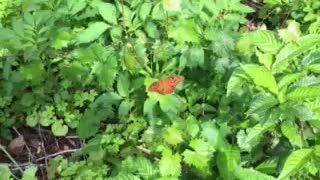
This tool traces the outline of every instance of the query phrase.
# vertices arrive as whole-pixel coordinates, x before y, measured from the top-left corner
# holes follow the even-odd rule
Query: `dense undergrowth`
[[[255,9],[237,0],[212,1],[208,0],[117,0],[113,1],[93,0],[0,0],[0,149],[7,158],[0,161],[0,179],[17,179],[32,180],[39,177],[39,162],[29,159],[30,165],[23,169],[18,165],[25,162],[16,162],[8,149],[16,137],[13,128],[40,128],[50,130],[54,136],[62,138],[74,133],[82,140],[83,147],[71,157],[55,156],[45,164],[46,179],[82,180],[99,179],[135,180],[216,179],[264,180],[268,179],[319,179],[320,145],[319,139],[320,123],[320,18],[320,2],[296,0],[266,0]],[[149,85],[160,79],[177,75],[184,76],[184,81],[175,87],[174,93],[163,94],[148,91]],[[21,172],[12,170],[17,167]]]

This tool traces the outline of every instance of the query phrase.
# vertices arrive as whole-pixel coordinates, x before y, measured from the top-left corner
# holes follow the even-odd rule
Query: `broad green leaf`
[[[281,122],[281,130],[284,136],[286,137],[293,143],[301,148],[303,145],[302,139],[301,135],[297,126],[294,122],[288,120]]]
[[[146,19],[149,15],[151,11],[152,7],[152,3],[150,2],[144,2],[141,6],[139,10],[139,17],[143,20],[141,21],[145,21]]]
[[[271,108],[272,108],[279,103],[277,99],[273,96],[269,94],[265,93],[260,93],[262,94],[257,94],[254,98],[253,102],[252,102],[248,111],[247,110],[247,114],[251,115],[250,114],[263,112]]]
[[[226,151],[221,152],[217,152],[217,164],[219,171],[219,172],[223,178],[228,179],[235,179],[234,174],[234,169],[236,165],[240,162],[240,151],[238,148],[234,147],[229,147],[231,148],[227,148]]]
[[[101,88],[105,90],[109,90],[112,89],[113,84],[115,80],[116,76],[118,72],[118,63],[116,58],[114,57],[110,57],[112,58],[108,58],[105,62],[97,63],[96,73],[97,75],[99,84]]]
[[[194,47],[189,48],[189,55],[188,59],[187,66],[192,68],[193,67],[200,66],[201,68],[204,64],[204,51],[202,47],[196,46],[192,46]]]
[[[88,43],[97,39],[109,28],[111,27],[111,26],[103,22],[96,22],[89,24],[88,28],[78,33],[75,40],[77,44]]]
[[[9,170],[8,166],[4,165],[0,165],[0,179],[6,180],[7,178],[9,180],[11,175],[10,168]]]
[[[313,47],[318,44],[320,44],[320,35],[311,34],[302,37],[294,44],[292,43],[288,44],[283,48],[281,50],[277,56],[276,55],[276,59],[272,67],[272,71],[275,73],[279,73],[286,69],[291,61],[296,57],[307,51]]]
[[[202,129],[201,134],[202,137],[211,144],[213,145],[214,149],[223,151],[225,149],[229,147],[228,143],[226,142],[225,135],[227,135],[223,133],[222,130],[217,127],[214,122],[208,121],[210,122],[205,122],[201,124]]]
[[[259,31],[252,32],[248,34],[248,38],[249,37],[252,44],[256,46],[261,50],[267,53],[275,54],[280,48],[281,48],[282,44],[276,37],[272,31],[262,30],[257,30]]]
[[[292,74],[287,74],[283,77],[281,79],[278,84],[279,89],[285,88],[286,91],[286,87],[297,80],[305,76],[307,74],[305,73],[294,73]]]
[[[279,160],[275,158],[271,158],[259,164],[256,168],[256,170],[257,170],[263,173],[271,174],[275,174],[277,171],[278,161]]]
[[[37,167],[33,165],[31,166],[29,166],[24,172],[22,176],[22,180],[37,180],[36,173],[37,171]]]
[[[238,68],[237,70],[234,71],[231,76],[229,80],[228,79],[227,90],[227,95],[228,97],[231,93],[242,94],[243,90],[242,89],[242,85],[243,85],[245,81],[243,79],[243,73],[240,72]]]
[[[186,19],[180,18],[177,22],[176,20],[174,24],[169,26],[168,32],[168,36],[169,38],[173,38],[178,44],[183,44],[187,42],[189,42],[197,44],[199,43],[198,31],[197,29],[198,27],[193,19]]]
[[[269,70],[265,67],[253,64],[248,64],[246,65],[242,65],[241,67],[245,72],[253,81],[257,86],[260,86],[266,88],[271,92],[275,94],[278,94],[278,87],[275,79],[270,70]]]
[[[117,24],[117,17],[118,15],[117,10],[114,4],[103,2],[99,2],[96,4],[96,8],[97,7],[100,14],[106,22],[113,24]]]
[[[181,160],[181,156],[178,154],[173,154],[171,150],[167,148],[166,148],[162,151],[161,155],[161,159],[159,163],[160,173],[163,176],[172,176],[176,177],[180,176],[181,172],[181,163],[180,165]]]
[[[119,106],[118,113],[120,119],[124,119],[127,115],[134,104],[134,102],[129,100],[125,100],[121,102]]]
[[[62,121],[57,121],[53,123],[51,127],[51,130],[55,136],[65,136],[68,132],[68,126],[64,125]]]
[[[298,172],[299,169],[304,166],[306,162],[308,162],[311,157],[311,156],[313,153],[313,149],[300,149],[291,153],[287,159],[281,172],[278,178],[279,180],[284,179],[285,179],[290,176],[293,175]]]
[[[130,83],[129,79],[128,74],[124,73],[120,73],[117,80],[117,90],[120,96],[124,97],[128,97],[129,95],[129,89]]]
[[[162,4],[160,3],[156,3],[158,4],[154,5],[152,12],[152,19],[157,20],[163,20],[167,17],[164,16],[166,16],[165,9],[164,11]]]
[[[269,130],[270,130],[275,127],[276,123],[276,122],[269,121],[263,124],[258,124],[254,126],[254,127],[250,129],[248,134],[244,142],[246,144],[248,144],[252,146],[256,145],[256,143],[258,143],[263,134]]]
[[[291,92],[287,94],[286,98],[289,100],[305,100],[307,98],[315,98],[320,96],[320,87],[318,86],[310,86],[308,87],[299,87],[295,89]]]
[[[316,52],[311,53],[305,56],[302,60],[302,64],[305,65],[316,64],[320,63],[320,51],[316,51]]]
[[[271,67],[273,60],[273,55],[269,53],[263,53],[257,49],[256,50],[256,54],[260,63],[264,65],[264,66],[270,70],[271,68]]]
[[[275,180],[277,179],[271,176],[260,172],[256,170],[247,168],[243,168],[239,166],[236,166],[235,170],[233,172],[235,176],[236,177],[240,180],[247,180],[249,176],[250,178],[250,180]]]
[[[186,129],[187,133],[192,137],[194,137],[198,134],[200,129],[198,124],[195,118],[196,117],[190,116],[189,116],[186,121],[187,126]]]

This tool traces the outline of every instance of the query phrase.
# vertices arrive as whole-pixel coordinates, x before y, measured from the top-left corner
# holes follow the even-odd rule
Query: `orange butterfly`
[[[173,93],[173,92],[175,88],[180,82],[184,80],[184,77],[182,76],[174,76],[172,77],[161,79],[160,80],[153,83],[149,86],[148,91],[152,92],[156,92],[162,94],[169,94]]]

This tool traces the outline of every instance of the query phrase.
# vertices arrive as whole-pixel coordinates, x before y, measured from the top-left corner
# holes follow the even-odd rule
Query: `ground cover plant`
[[[98,179],[135,180],[216,179],[264,180],[275,179],[319,179],[320,137],[320,48],[320,5],[319,1],[285,0],[245,1],[235,0],[212,1],[208,0],[67,0],[0,0],[0,179],[21,179],[26,180],[43,179],[82,180]]]

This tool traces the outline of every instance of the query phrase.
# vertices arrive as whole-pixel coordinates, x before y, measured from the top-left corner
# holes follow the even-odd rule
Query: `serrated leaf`
[[[181,172],[181,163],[180,165],[181,160],[181,156],[178,154],[172,154],[172,152],[170,149],[166,148],[162,151],[161,158],[161,159],[159,163],[160,172],[162,176],[172,176],[176,177],[180,176]]]
[[[291,61],[296,57],[307,51],[316,45],[320,43],[320,35],[319,35],[312,34],[301,37],[295,44],[292,43],[288,44],[283,48],[281,50],[277,56],[276,55],[276,59],[272,67],[272,71],[275,73],[279,73],[286,69]]]
[[[305,73],[295,73],[291,74],[287,74],[283,77],[281,79],[278,84],[279,89],[285,88],[292,83],[297,80],[301,78],[307,74]]]
[[[260,63],[264,65],[264,66],[270,70],[271,68],[271,67],[273,60],[273,55],[269,53],[263,53],[257,49],[256,50],[256,54]]]
[[[299,149],[301,150],[297,150],[291,153],[287,159],[281,172],[278,178],[280,180],[280,179],[284,179],[298,172],[299,169],[310,159],[312,154],[313,154],[313,149]]]
[[[277,179],[271,176],[260,172],[253,169],[245,168],[243,168],[239,166],[237,166],[234,171],[235,177],[239,179],[240,180],[247,180],[249,176],[250,178],[250,180],[275,180]]]
[[[242,65],[241,67],[245,72],[253,81],[256,85],[266,88],[271,92],[275,94],[278,94],[278,88],[277,83],[275,79],[270,70],[269,70],[265,67],[253,64],[245,64],[247,65]]]
[[[275,174],[277,172],[278,160],[279,159],[274,158],[270,158],[272,159],[269,159],[259,164],[256,168],[256,170],[257,170],[263,173],[271,174]]]
[[[103,22],[96,22],[89,24],[88,28],[80,32],[76,35],[76,39],[75,40],[77,44],[88,43],[97,39],[109,28],[111,27],[111,26]]]
[[[263,112],[273,107],[279,103],[277,99],[273,96],[267,93],[260,93],[255,96],[253,101],[250,106],[249,111],[248,109],[247,114],[251,115],[250,114]]]
[[[177,145],[182,142],[183,142],[182,134],[181,131],[176,128],[177,127],[172,126],[167,128],[166,127],[166,131],[163,137],[165,141],[169,144],[173,145]]]
[[[96,5],[96,6],[98,9],[99,13],[103,18],[106,22],[113,24],[117,24],[117,16],[118,16],[116,7],[113,4],[104,2],[98,2]]]
[[[286,99],[291,100],[303,100],[307,98],[315,98],[320,96],[320,87],[316,86],[311,86],[309,87],[299,87],[295,89],[291,92],[287,94]]]
[[[320,51],[316,51],[316,52],[311,53],[305,56],[302,60],[302,64],[304,65],[308,65],[316,63],[320,63]]]
[[[246,144],[248,144],[252,146],[256,145],[256,144],[260,139],[264,133],[271,129],[275,127],[276,123],[276,122],[269,121],[263,124],[258,124],[251,128],[244,142]]]
[[[192,151],[187,149],[181,154],[184,156],[184,160],[187,164],[195,166],[196,168],[203,169],[207,167],[208,167],[208,165],[209,157],[203,154],[201,154],[197,152]]]
[[[298,128],[296,124],[294,122],[287,120],[281,123],[281,130],[284,136],[288,138],[293,143],[301,148],[303,145],[302,139]]]
[[[187,42],[195,43],[195,44],[199,43],[199,39],[197,30],[197,26],[193,19],[184,19],[180,18],[179,20],[174,23],[174,24],[169,26],[168,33],[168,37],[171,38],[172,38],[177,41],[178,44],[183,44]]]
[[[46,73],[44,68],[44,64],[40,62],[35,62],[27,65],[22,65],[19,70],[21,74],[22,77],[27,80],[31,81],[33,83],[38,84],[42,81],[43,81],[45,77],[45,73]]]
[[[258,47],[259,49],[267,53],[275,54],[281,47],[282,45],[280,41],[278,41],[278,40],[272,31],[263,30],[259,30],[248,34],[249,40],[250,38],[251,43]]]
[[[232,93],[234,93],[241,94],[242,90],[242,86],[244,83],[245,82],[241,76],[239,75],[242,73],[238,71],[240,70],[235,70],[232,74],[229,80],[228,79],[227,90],[227,96],[228,96]]]
[[[225,134],[213,123],[215,122],[208,121],[210,122],[205,122],[201,124],[202,129],[201,134],[202,137],[207,141],[213,145],[214,149],[221,150],[223,150],[228,147],[228,145],[225,139]]]
[[[135,166],[137,169],[137,174],[143,178],[146,179],[151,179],[157,174],[157,170],[155,169],[150,161],[150,160],[147,159],[143,157],[139,157],[135,159]]]

